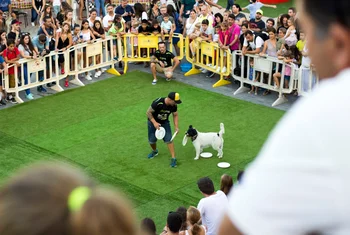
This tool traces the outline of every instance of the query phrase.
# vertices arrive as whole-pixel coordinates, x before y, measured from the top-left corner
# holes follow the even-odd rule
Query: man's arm
[[[177,131],[179,131],[178,124],[178,112],[174,112],[173,114],[173,118],[175,131],[179,132]]]
[[[152,123],[156,129],[159,129],[160,125],[158,122],[157,123],[153,116],[153,114],[155,110],[150,106],[147,111],[146,114],[148,118]]]
[[[275,5],[263,4],[263,7],[266,7],[275,8],[276,10],[277,6]]]
[[[243,235],[231,222],[228,216],[226,215],[225,215],[219,228],[218,235],[228,235],[226,234],[235,235]]]
[[[174,64],[172,68],[173,72],[174,71],[176,67],[180,64],[180,62],[178,58],[179,57],[175,57],[173,58]]]

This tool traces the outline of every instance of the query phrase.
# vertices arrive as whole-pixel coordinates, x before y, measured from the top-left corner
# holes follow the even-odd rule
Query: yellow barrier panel
[[[153,35],[145,35],[141,34],[137,35],[129,33],[124,35],[123,34],[123,38],[124,54],[122,59],[125,65],[124,68],[124,73],[126,73],[128,68],[128,62],[149,62],[152,53],[158,49],[158,44],[161,40],[161,34],[156,35],[152,34]],[[182,34],[174,33],[172,38],[165,42],[167,48],[170,52],[174,53],[174,48],[177,47],[179,53],[177,57],[180,61],[184,56],[183,47],[184,49],[184,43]],[[179,39],[176,45],[173,44],[174,39]],[[164,36],[167,37],[167,35]]]
[[[183,75],[188,76],[201,73],[201,71],[195,67],[200,67],[212,72],[216,73],[220,75],[220,80],[213,85],[214,88],[225,85],[231,84],[231,82],[223,77],[229,76],[231,71],[231,53],[229,49],[226,50],[220,49],[218,44],[216,43],[201,41],[201,38],[196,38],[191,43],[188,37],[186,37],[185,41],[186,55],[186,60],[192,64],[192,68],[187,72]]]

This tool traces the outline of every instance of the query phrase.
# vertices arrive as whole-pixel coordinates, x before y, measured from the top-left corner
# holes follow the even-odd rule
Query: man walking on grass
[[[158,155],[158,150],[156,145],[157,139],[155,135],[156,130],[159,130],[162,126],[166,132],[163,138],[164,143],[166,143],[170,152],[171,156],[171,162],[170,167],[177,167],[177,161],[175,155],[174,145],[172,141],[172,134],[169,119],[170,114],[173,114],[173,119],[175,131],[177,132],[179,131],[178,126],[178,119],[177,104],[181,104],[182,102],[180,99],[179,93],[174,92],[170,92],[167,97],[160,97],[153,101],[151,105],[148,109],[146,113],[148,118],[148,138],[152,151],[148,156],[149,159],[151,159]]]

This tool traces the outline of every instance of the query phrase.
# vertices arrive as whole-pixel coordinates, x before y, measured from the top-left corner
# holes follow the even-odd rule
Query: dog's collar
[[[191,138],[192,142],[195,141],[198,136],[198,134],[192,137]]]

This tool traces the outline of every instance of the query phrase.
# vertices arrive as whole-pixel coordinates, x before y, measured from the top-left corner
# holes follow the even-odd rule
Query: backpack
[[[256,43],[256,38],[259,37],[263,39],[263,41],[265,41],[269,39],[269,34],[267,32],[263,31],[261,32],[253,32],[254,36],[255,34],[254,41],[255,45],[256,44],[255,41]]]

